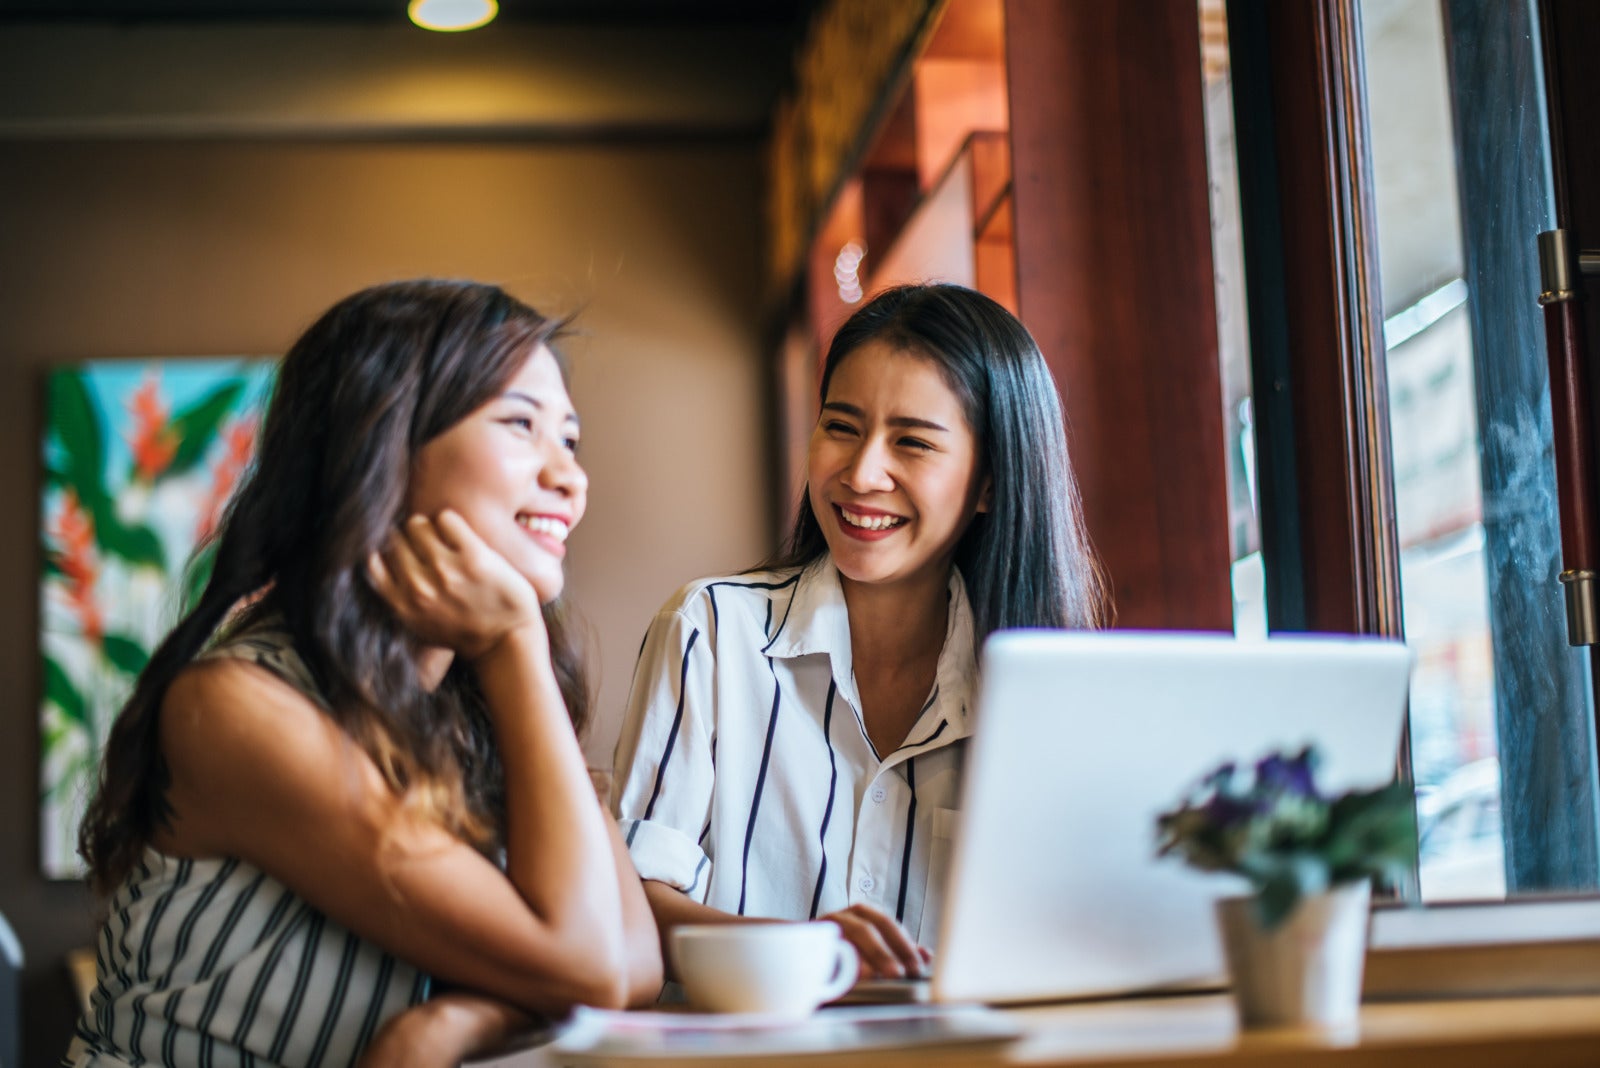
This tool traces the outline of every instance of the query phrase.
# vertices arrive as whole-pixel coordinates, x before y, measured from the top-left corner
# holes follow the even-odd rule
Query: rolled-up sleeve
[[[681,611],[667,610],[658,614],[648,631],[636,668],[615,756],[612,807],[640,878],[662,881],[704,902],[715,860],[704,848],[714,785],[714,655],[703,629]]]

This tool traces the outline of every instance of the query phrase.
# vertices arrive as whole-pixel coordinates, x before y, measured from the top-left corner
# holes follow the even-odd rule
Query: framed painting
[[[150,655],[210,574],[209,539],[234,488],[251,460],[275,365],[266,358],[103,361],[62,367],[49,374],[43,435],[41,621],[41,865],[47,878],[76,878],[84,872],[76,851],[77,832],[107,733]]]

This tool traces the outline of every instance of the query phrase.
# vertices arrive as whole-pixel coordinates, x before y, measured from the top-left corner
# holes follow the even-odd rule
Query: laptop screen
[[[1020,1001],[1223,983],[1226,972],[1211,913],[1216,896],[1244,891],[1243,881],[1196,872],[1155,854],[1155,819],[1222,761],[1252,762],[1272,749],[1297,750],[1313,742],[1323,756],[1318,783],[1326,790],[1374,786],[1393,780],[1412,656],[1402,643],[1379,639],[1299,636],[1260,641],[1170,633],[1014,631],[994,634],[985,647],[960,811],[955,816],[933,985],[935,1000]]]

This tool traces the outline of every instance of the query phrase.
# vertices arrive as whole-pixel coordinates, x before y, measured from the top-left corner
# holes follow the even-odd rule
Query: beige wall
[[[590,515],[570,540],[571,591],[598,638],[600,719],[587,747],[592,762],[607,763],[635,652],[650,614],[677,585],[697,575],[750,564],[768,548],[764,390],[758,339],[757,152],[754,144],[627,145],[35,142],[0,143],[0,502],[0,894],[0,907],[17,929],[28,955],[26,1064],[48,1064],[66,1038],[62,951],[92,938],[91,905],[80,887],[40,880],[36,863],[38,466],[43,371],[79,359],[279,353],[320,310],[349,291],[375,281],[416,275],[463,276],[500,282],[541,309],[578,310],[583,337],[568,343],[592,489]]]

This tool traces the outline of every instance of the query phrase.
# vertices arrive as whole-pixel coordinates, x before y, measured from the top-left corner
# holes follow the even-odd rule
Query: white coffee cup
[[[703,1011],[753,1013],[792,1018],[804,1017],[820,1005],[847,993],[858,977],[859,959],[856,951],[832,922],[684,925],[671,931],[671,955],[690,1005]]]

